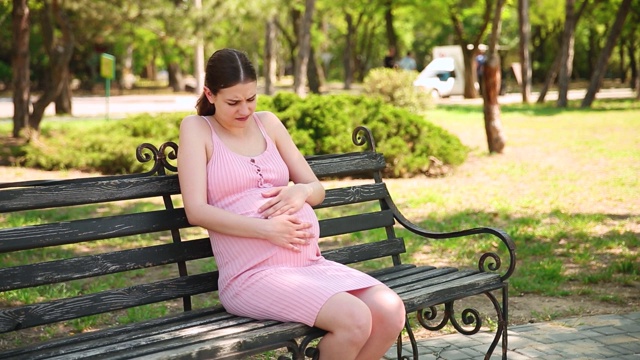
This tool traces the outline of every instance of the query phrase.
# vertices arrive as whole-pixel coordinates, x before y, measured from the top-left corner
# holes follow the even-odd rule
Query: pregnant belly
[[[265,198],[261,195],[264,189],[257,189],[255,190],[241,195],[226,204],[220,204],[224,208],[229,211],[242,215],[252,217],[261,218],[262,214],[257,211],[270,198]],[[297,217],[299,221],[312,224],[312,227],[308,230],[313,233],[315,239],[317,240],[319,233],[319,229],[318,220],[313,209],[309,204],[305,203],[301,209],[292,215]]]

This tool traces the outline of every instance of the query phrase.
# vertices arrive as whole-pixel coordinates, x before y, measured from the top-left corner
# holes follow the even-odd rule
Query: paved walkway
[[[597,359],[640,360],[640,312],[621,315],[601,315],[568,319],[509,327],[508,360],[539,359],[550,360],[573,359],[593,360]],[[435,337],[423,340],[419,344],[419,360],[470,360],[483,359],[486,351],[493,338],[493,334],[482,332],[472,336],[454,334]],[[501,359],[501,351],[499,345],[491,359]],[[395,348],[392,348],[384,359],[395,359]],[[407,346],[404,355],[411,356],[411,349]]]
[[[117,95],[106,98],[102,96],[78,96],[72,98],[73,115],[67,118],[94,118],[107,117],[111,119],[121,118],[134,113],[155,113],[181,111],[195,112],[195,104],[198,97],[194,94],[147,94],[145,95]],[[611,88],[613,89],[601,89],[596,96],[597,99],[608,98],[635,98],[635,93],[630,89]],[[12,98],[0,98],[0,121],[9,121],[13,115],[13,107]],[[452,96],[451,98],[441,99],[437,102],[444,104],[482,104],[482,98],[466,99],[460,96]],[[521,103],[521,95],[517,93],[510,93],[499,97],[500,104]],[[569,99],[582,99],[586,91],[582,89],[571,89],[568,94]],[[52,102],[46,109],[45,116],[55,116],[55,106]],[[546,100],[551,101],[557,99],[557,91],[553,90],[547,94]],[[532,93],[532,102],[537,101],[538,93]]]

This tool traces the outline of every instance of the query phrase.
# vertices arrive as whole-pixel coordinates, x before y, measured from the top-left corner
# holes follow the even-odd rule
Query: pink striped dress
[[[377,280],[361,272],[341,264],[327,260],[321,254],[318,246],[319,224],[312,207],[307,204],[296,214],[304,221],[312,223],[313,238],[308,245],[301,246],[301,253],[277,246],[264,239],[237,237],[208,231],[219,271],[219,297],[226,310],[231,313],[252,318],[299,322],[312,326],[320,309],[328,299],[336,293],[365,288],[380,284]],[[272,186],[286,186],[289,182],[289,172],[274,143],[266,133],[260,119],[254,113],[254,118],[266,141],[266,150],[258,156],[249,157],[234,153],[219,138],[206,117],[212,132],[213,153],[207,167],[208,203],[235,213],[252,217],[261,217],[257,210],[268,199],[262,197],[261,193]]]

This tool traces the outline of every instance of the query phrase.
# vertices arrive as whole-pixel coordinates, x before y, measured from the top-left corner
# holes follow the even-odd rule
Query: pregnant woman
[[[379,360],[394,342],[404,325],[405,313],[402,301],[395,293],[377,280],[350,267],[327,260],[322,256],[318,244],[319,230],[318,221],[311,206],[318,204],[325,198],[323,187],[293,142],[289,133],[280,120],[271,112],[255,112],[257,95],[257,78],[255,70],[245,53],[232,49],[217,50],[209,59],[206,67],[205,86],[196,106],[197,114],[185,117],[181,123],[178,159],[180,183],[184,205],[189,222],[208,230],[219,271],[219,298],[227,312],[252,318],[299,322],[326,330],[326,334],[318,345],[320,359],[362,359]]]

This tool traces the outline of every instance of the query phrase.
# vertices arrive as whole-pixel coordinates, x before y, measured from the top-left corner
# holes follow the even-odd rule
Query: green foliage
[[[432,107],[432,100],[430,95],[425,92],[415,88],[412,83],[418,77],[418,72],[414,71],[408,71],[384,68],[376,68],[371,70],[365,78],[363,84],[364,90],[368,95],[380,97],[386,102],[399,107],[408,109],[410,111],[418,113],[423,113],[427,110]]]
[[[400,177],[410,176],[424,172],[429,168],[429,156],[434,156],[449,165],[459,165],[466,159],[467,149],[458,138],[421,117],[406,110],[392,106],[381,100],[359,95],[311,95],[303,99],[292,93],[283,92],[273,96],[259,96],[258,109],[273,110],[280,118],[291,133],[293,139],[305,155],[358,151],[351,139],[353,129],[361,124],[371,128],[378,146],[377,150],[384,153],[389,164],[387,176]],[[25,147],[24,165],[49,170],[74,169],[85,171],[96,171],[105,174],[139,173],[149,166],[138,162],[135,154],[136,146],[146,142],[157,146],[168,141],[178,142],[180,120],[187,114],[163,114],[157,115],[141,114],[123,119],[89,125],[63,126],[43,129],[40,142],[30,144]]]
[[[135,173],[144,171],[145,165],[137,161],[135,154],[137,146],[146,142],[158,146],[167,141],[178,142],[179,123],[186,114],[163,114],[157,115],[141,114],[121,120],[100,123],[92,126],[61,126],[54,130],[43,130],[40,142],[27,145],[24,149],[25,155],[24,165],[49,170],[57,170],[74,169],[84,171],[96,171],[105,174],[116,174]]]
[[[450,165],[459,165],[466,159],[467,149],[457,137],[419,116],[404,109],[391,106],[380,99],[359,95],[310,95],[303,99],[297,98],[291,93],[279,93],[274,96],[272,101],[276,109],[284,109],[280,112],[274,111],[289,130],[294,140],[304,155],[356,151],[351,138],[352,130],[359,125],[365,125],[372,130],[378,151],[384,153],[389,165],[386,176],[401,177],[414,175],[427,171],[429,164],[429,156],[433,156]]]

